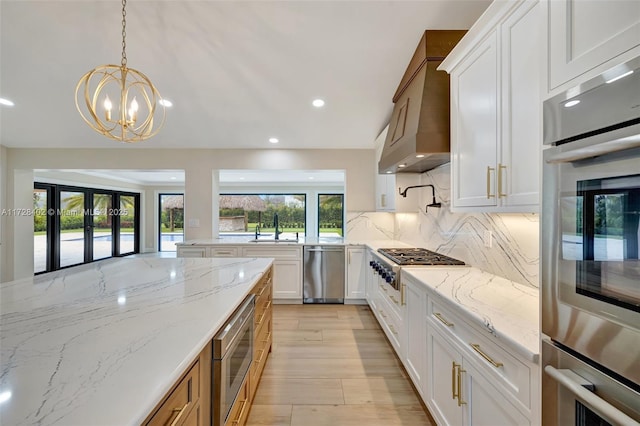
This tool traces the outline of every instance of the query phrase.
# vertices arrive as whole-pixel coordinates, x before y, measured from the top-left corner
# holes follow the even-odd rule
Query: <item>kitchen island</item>
[[[273,259],[179,259],[143,257],[105,260],[35,277],[0,284],[0,416],[0,425],[18,424],[111,425],[140,424],[145,420],[211,340],[214,335],[271,266]]]

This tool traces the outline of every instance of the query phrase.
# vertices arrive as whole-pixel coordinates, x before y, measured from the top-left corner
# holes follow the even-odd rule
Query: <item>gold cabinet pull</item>
[[[452,365],[451,375],[452,379],[452,386],[451,384],[452,390],[452,399],[457,399],[458,395],[456,391],[456,379],[457,375],[456,372],[458,365],[453,360]]]
[[[498,196],[499,198],[503,198],[507,196],[507,194],[503,193],[503,170],[505,170],[506,172],[507,167],[506,165],[502,165],[501,163],[498,164],[497,177],[497,186],[498,186],[497,190]]]
[[[401,305],[404,306],[406,305],[405,293],[405,289],[406,285],[403,283],[401,286]]]
[[[490,192],[491,188],[491,181],[490,177],[491,171],[495,171],[495,168],[493,168],[489,166],[487,166],[486,179],[486,185],[487,199],[494,197],[495,197],[495,194],[491,194]]]
[[[247,399],[245,398],[242,402],[242,407],[238,415],[237,419],[233,420],[232,423],[233,424],[239,424],[244,415],[244,413],[247,403]]]
[[[481,349],[479,344],[470,344],[471,347],[487,361],[491,364],[496,368],[503,367],[503,363],[499,362],[497,362],[494,360],[488,355],[483,351]]]
[[[458,401],[458,405],[459,407],[466,404],[468,403],[462,399],[462,373],[466,372],[466,370],[462,370],[461,365],[459,365],[457,377],[458,395],[457,394]]]
[[[170,426],[174,426],[177,425],[182,416],[186,410],[190,402],[189,400],[182,408],[173,408],[172,413],[178,412],[177,416],[174,419],[170,424]]]
[[[378,286],[386,293],[387,293],[387,289],[382,285]]]
[[[386,194],[381,194],[381,207],[386,207]]]
[[[351,262],[351,251],[348,251],[348,263],[350,266]]]
[[[261,341],[264,343],[268,343],[270,341],[271,333],[272,332],[268,332],[266,337],[267,338]]]
[[[384,314],[383,310],[380,309],[379,312],[382,317],[386,319],[388,317]]]
[[[388,326],[391,331],[394,335],[397,335],[398,334],[393,326],[394,325],[389,324]]]
[[[390,299],[396,304],[398,304],[399,303],[397,299],[392,295],[389,295]]]
[[[445,326],[450,327],[454,326],[454,324],[450,322],[447,321],[440,313],[436,312],[434,312],[433,315],[441,322],[445,325]]]

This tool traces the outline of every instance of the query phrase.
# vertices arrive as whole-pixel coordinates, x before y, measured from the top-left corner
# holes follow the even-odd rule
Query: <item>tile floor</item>
[[[334,426],[353,426],[436,425],[421,404],[404,370],[368,307],[357,305],[274,305],[273,331],[274,341],[250,414],[247,425]]]

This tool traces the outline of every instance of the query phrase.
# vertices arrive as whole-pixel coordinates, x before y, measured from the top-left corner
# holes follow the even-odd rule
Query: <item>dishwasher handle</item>
[[[305,248],[305,251],[308,252],[344,252],[344,250],[342,249],[311,249]]]

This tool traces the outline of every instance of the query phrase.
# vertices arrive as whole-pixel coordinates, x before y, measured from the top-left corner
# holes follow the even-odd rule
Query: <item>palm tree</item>
[[[112,215],[110,211],[112,208],[113,195],[109,194],[105,194],[97,193],[93,195],[93,208],[97,211],[104,211],[107,218],[107,226],[111,226],[112,220]],[[66,209],[71,210],[83,210],[85,205],[85,193],[75,193],[61,200]],[[120,204],[122,209],[134,209],[134,197],[130,196],[120,196]]]

